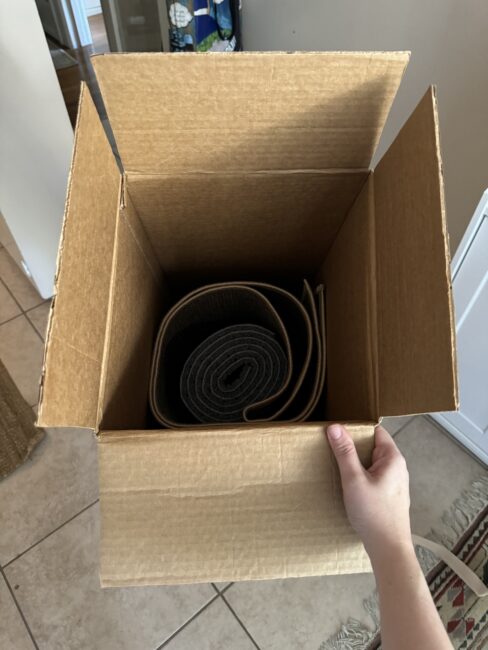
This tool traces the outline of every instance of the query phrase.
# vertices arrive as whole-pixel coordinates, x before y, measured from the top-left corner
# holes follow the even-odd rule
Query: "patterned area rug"
[[[478,598],[461,580],[453,571],[426,549],[417,546],[417,554],[425,575],[436,606],[455,650],[482,650],[488,647],[488,597]],[[443,515],[442,520],[451,534],[443,536],[432,530],[427,537],[447,547],[478,575],[484,583],[488,585],[488,477],[484,476],[473,483],[471,489],[462,494],[456,501],[448,512]],[[341,628],[339,633],[320,645],[319,650],[380,650],[382,646],[379,625],[378,595],[374,594],[364,601],[364,606],[372,620],[372,629],[354,619],[350,619]]]

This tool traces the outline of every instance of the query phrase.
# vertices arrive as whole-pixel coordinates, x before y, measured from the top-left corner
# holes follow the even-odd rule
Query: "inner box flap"
[[[377,332],[379,395],[379,415],[386,416],[454,410],[458,407],[458,393],[456,369],[455,336],[451,289],[450,260],[446,222],[435,88],[430,88],[418,105],[374,171],[374,209],[375,213]]]
[[[125,170],[152,174],[201,170],[205,172],[290,169],[368,168],[409,58],[408,52],[346,52],[270,53],[241,52],[237,53],[165,53],[111,54],[96,56],[92,61]]]
[[[116,218],[120,197],[121,177],[103,128],[87,87],[82,82],[74,147],[55,283],[55,293],[48,330],[43,371],[38,419],[38,426],[71,426],[95,428],[110,287]]]
[[[345,517],[338,473],[325,433],[325,425],[302,424],[298,426],[237,427],[223,430],[102,432],[99,447],[101,519],[101,581],[103,586],[119,586],[236,580],[363,572],[371,570],[366,551]],[[364,465],[369,465],[373,442],[373,425],[347,424]]]

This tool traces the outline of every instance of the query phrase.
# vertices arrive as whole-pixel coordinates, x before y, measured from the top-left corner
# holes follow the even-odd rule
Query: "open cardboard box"
[[[42,381],[38,425],[91,427],[98,435],[101,515],[101,582],[106,586],[218,581],[370,571],[369,561],[344,512],[338,475],[324,434],[326,421],[347,421],[366,463],[373,447],[374,424],[383,416],[455,409],[457,396],[449,266],[435,93],[429,89],[374,172],[368,168],[407,62],[409,53],[221,53],[217,54],[110,54],[92,59],[125,172],[120,173],[89,93],[83,85]],[[261,279],[282,284],[301,278],[326,284],[327,380],[322,422],[257,424],[172,431],[155,428],[148,412],[148,380],[155,333],[165,310],[186,290],[214,280]]]

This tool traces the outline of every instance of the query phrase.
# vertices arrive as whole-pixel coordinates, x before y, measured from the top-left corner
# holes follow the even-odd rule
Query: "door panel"
[[[484,194],[453,261],[453,288],[456,313],[456,322],[460,403],[460,412],[439,414],[432,416],[484,463],[488,465],[488,190]]]

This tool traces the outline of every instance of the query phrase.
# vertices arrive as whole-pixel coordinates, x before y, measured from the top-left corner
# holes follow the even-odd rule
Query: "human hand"
[[[373,451],[371,467],[367,470],[362,466],[353,441],[346,428],[338,424],[328,426],[327,435],[340,471],[344,502],[349,521],[360,537],[373,563],[375,559],[391,549],[395,552],[399,547],[412,547],[409,513],[410,500],[409,495],[409,477],[405,460],[389,433],[381,425],[375,428],[375,446]]]

